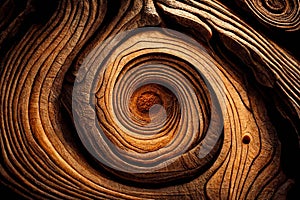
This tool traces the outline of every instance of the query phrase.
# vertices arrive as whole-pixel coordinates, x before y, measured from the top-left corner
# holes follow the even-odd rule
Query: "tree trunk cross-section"
[[[300,33],[300,6],[298,0],[245,0],[241,1],[207,0],[119,0],[115,1],[99,0],[25,1],[5,0],[0,2],[0,143],[1,151],[0,174],[1,192],[12,198],[27,199],[299,199],[299,174],[300,74],[298,37]]]

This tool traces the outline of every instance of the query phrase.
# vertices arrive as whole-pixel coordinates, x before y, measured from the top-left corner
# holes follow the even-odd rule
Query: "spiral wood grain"
[[[140,182],[161,183],[193,175],[213,159],[220,145],[218,141],[223,130],[223,114],[221,110],[225,110],[225,95],[223,83],[219,75],[220,73],[217,64],[197,42],[182,34],[168,29],[148,28],[141,28],[133,31],[121,33],[115,36],[94,49],[84,61],[78,73],[73,90],[73,114],[79,135],[89,152],[93,152],[94,157],[102,164],[119,171],[119,176],[124,176],[129,173],[128,179]],[[190,160],[194,161],[191,166]]]
[[[28,1],[16,10],[15,1],[8,0],[0,3],[2,14],[0,45],[0,144],[1,150],[0,183],[27,199],[269,199],[285,199],[297,180],[295,173],[297,165],[287,160],[287,156],[299,150],[299,121],[300,111],[299,78],[300,73],[299,60],[248,25],[230,10],[218,1],[153,0],[111,1],[90,1],[62,0],[50,6],[47,15],[38,10],[44,7],[36,1]],[[10,12],[7,7],[14,8]]]
[[[288,31],[298,31],[300,28],[300,4],[298,0],[255,0],[253,1],[249,0],[237,1],[240,4],[244,4],[245,9],[249,11],[259,19],[263,23],[269,26],[274,27]]]

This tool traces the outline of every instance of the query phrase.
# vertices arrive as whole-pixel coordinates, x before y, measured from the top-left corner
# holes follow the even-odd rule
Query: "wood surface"
[[[102,0],[64,0],[60,1],[16,0],[2,0],[0,4],[0,144],[1,150],[0,173],[1,193],[17,199],[265,199],[299,199],[299,184],[300,64],[299,38],[300,34],[300,4],[298,0],[244,0],[240,1],[210,0],[125,0],[110,1]]]

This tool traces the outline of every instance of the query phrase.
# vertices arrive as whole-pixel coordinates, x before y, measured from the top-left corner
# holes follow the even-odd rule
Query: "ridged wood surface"
[[[270,30],[283,31],[285,38],[291,32],[299,33],[299,1],[242,1],[233,6],[221,1],[159,0],[86,1],[64,0],[57,2],[46,1],[43,5],[37,1],[20,1],[7,0],[0,3],[0,144],[1,150],[0,183],[26,199],[285,199],[297,196],[298,166],[292,159],[299,160],[300,76],[299,58],[295,48],[280,46],[280,38],[268,36],[260,22]],[[232,8],[237,6],[250,11],[258,23],[254,25]]]

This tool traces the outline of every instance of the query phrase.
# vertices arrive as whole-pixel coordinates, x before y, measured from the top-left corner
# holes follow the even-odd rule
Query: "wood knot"
[[[251,135],[248,133],[247,133],[243,135],[242,140],[243,144],[249,144],[251,141]]]
[[[145,92],[140,95],[137,100],[137,107],[140,112],[144,113],[148,113],[151,107],[155,105],[156,104],[162,104],[162,100],[161,99],[156,93],[152,92]]]
[[[150,83],[151,84],[146,84],[136,89],[133,93],[130,100],[129,105],[132,114],[139,119],[148,123],[151,121],[151,116],[153,116],[157,114],[161,111],[161,109],[165,110],[168,114],[167,110],[170,108],[175,106],[174,101],[176,98],[175,96],[170,90],[163,86],[158,84]]]

